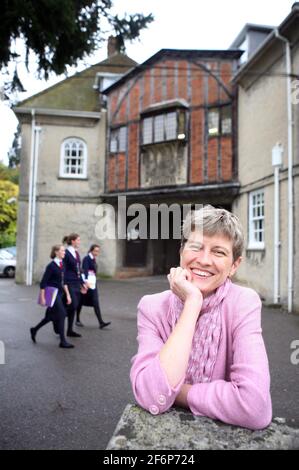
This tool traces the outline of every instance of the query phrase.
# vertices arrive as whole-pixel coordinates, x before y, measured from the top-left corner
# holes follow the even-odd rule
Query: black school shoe
[[[70,337],[79,337],[83,336],[79,334],[74,331],[71,331],[67,333],[67,336]]]
[[[102,322],[99,327],[101,329],[105,328],[105,327],[110,325],[112,323],[110,322]]]
[[[60,348],[71,349],[69,348],[74,348],[74,345],[73,345],[69,343],[65,342],[66,343],[60,343],[59,346]]]

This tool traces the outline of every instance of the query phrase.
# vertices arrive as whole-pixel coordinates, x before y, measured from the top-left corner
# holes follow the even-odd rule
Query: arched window
[[[84,141],[78,138],[67,138],[62,144],[61,148],[60,171],[60,176],[64,177],[77,178],[86,178],[87,174],[87,147]]]

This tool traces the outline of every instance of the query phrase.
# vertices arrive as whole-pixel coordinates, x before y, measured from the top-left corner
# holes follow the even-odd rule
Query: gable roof
[[[253,66],[262,58],[265,53],[274,46],[277,42],[281,42],[281,40],[277,38],[276,33],[278,33],[288,39],[290,29],[295,26],[296,28],[299,23],[299,2],[295,2],[292,7],[291,11],[278,27],[273,29],[248,60],[242,65],[233,78],[233,82],[237,83],[250,69]]]
[[[200,50],[178,49],[162,49],[142,63],[130,70],[114,83],[103,91],[104,94],[109,94],[109,92],[116,88],[128,80],[139,74],[143,70],[151,67],[155,63],[162,59],[178,60],[179,59],[187,60],[206,59],[225,59],[230,60],[237,59],[241,56],[243,52],[238,49],[220,50]]]
[[[250,23],[246,23],[242,29],[234,40],[230,47],[231,49],[239,48],[245,39],[248,32],[250,31],[259,32],[267,34],[271,33],[275,26],[261,25]]]
[[[100,110],[99,91],[93,87],[95,81],[96,75],[100,73],[118,73],[123,74],[136,65],[136,62],[124,54],[115,54],[101,62],[73,75],[46,89],[20,102],[15,108],[35,108],[58,109],[77,111],[98,112]]]

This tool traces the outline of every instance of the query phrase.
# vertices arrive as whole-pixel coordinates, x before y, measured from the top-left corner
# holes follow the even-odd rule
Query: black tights
[[[77,311],[80,304],[81,296],[80,290],[80,286],[76,286],[68,285],[69,292],[72,300],[71,304],[67,305],[66,310],[67,308],[68,327],[67,329],[68,333],[72,332],[73,330],[73,324],[75,316],[75,314]]]
[[[56,325],[57,331],[60,337],[61,343],[65,343],[66,341],[64,330],[64,326],[66,315],[65,307],[64,307],[61,294],[58,294],[53,307],[48,307],[46,310],[44,319],[39,322],[34,328],[35,332],[36,332],[41,328],[47,324],[52,321]]]
[[[100,306],[98,298],[98,294],[96,289],[95,288],[93,295],[93,306],[95,314],[98,320],[100,327],[104,322],[102,318]],[[76,321],[79,322],[80,320],[80,315],[83,304],[82,301],[79,304],[79,305],[76,312]]]

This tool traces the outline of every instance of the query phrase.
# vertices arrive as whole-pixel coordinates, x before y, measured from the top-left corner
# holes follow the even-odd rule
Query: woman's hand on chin
[[[176,268],[171,268],[170,272],[167,276],[170,286],[170,288],[174,294],[175,294],[184,302],[187,300],[191,300],[196,301],[202,304],[203,298],[202,294],[199,288],[194,285],[191,281],[192,277],[191,273],[186,269],[179,267]]]

